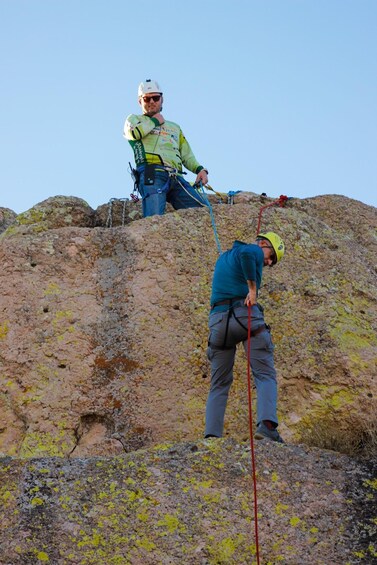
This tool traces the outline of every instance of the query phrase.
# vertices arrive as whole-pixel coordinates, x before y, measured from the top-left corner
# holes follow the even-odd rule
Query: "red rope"
[[[276,205],[280,207],[284,207],[288,199],[288,197],[284,195],[281,195],[278,199],[260,208],[259,215],[258,213],[258,218],[257,235],[260,233],[261,217],[264,210],[269,207],[274,206]]]
[[[248,391],[249,426],[250,432],[250,447],[251,453],[252,475],[253,483],[254,505],[255,538],[257,565],[260,565],[259,538],[258,529],[258,510],[257,491],[256,468],[256,461],[254,447],[253,421],[252,406],[251,375],[250,361],[251,347],[251,307],[249,304],[248,309],[248,331],[247,354],[247,369]],[[288,199],[288,196],[281,195],[278,199],[260,208],[258,216],[258,223],[256,235],[258,236],[260,232],[261,219],[263,211],[267,208],[274,206],[284,207]]]
[[[252,403],[251,380],[250,360],[251,346],[251,307],[249,304],[248,309],[248,331],[247,354],[247,369],[248,391],[249,422],[250,436],[251,459],[254,497],[254,511],[255,533],[255,541],[256,549],[257,565],[260,565],[259,548],[258,523],[258,515],[257,492],[256,469],[256,464],[254,448],[253,431]]]

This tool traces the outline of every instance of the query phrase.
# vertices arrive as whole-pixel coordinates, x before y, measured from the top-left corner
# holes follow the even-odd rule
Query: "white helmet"
[[[156,81],[149,79],[145,81],[140,83],[138,89],[138,97],[140,97],[146,94],[151,93],[158,93],[163,94],[159,85]]]

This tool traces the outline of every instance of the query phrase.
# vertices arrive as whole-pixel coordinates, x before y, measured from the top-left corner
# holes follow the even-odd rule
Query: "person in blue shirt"
[[[209,335],[207,355],[211,365],[211,383],[206,406],[205,437],[222,437],[223,433],[225,412],[229,392],[233,379],[233,368],[237,344],[242,342],[247,355],[249,305],[251,310],[250,364],[257,392],[257,425],[255,439],[268,439],[284,443],[278,431],[277,404],[277,385],[273,354],[273,345],[269,328],[264,321],[263,307],[257,303],[258,292],[261,285],[263,266],[274,266],[283,257],[285,248],[284,243],[278,235],[272,232],[264,233],[258,234],[255,244],[247,244],[236,240],[232,248],[221,255],[216,262],[212,284],[211,307],[209,318]]]

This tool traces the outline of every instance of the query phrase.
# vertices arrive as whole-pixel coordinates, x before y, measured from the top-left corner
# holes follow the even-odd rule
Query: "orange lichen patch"
[[[114,378],[118,372],[130,372],[135,369],[139,367],[139,363],[135,361],[124,356],[117,356],[111,359],[108,359],[102,356],[97,356],[94,363],[97,368],[106,372],[109,378]]]

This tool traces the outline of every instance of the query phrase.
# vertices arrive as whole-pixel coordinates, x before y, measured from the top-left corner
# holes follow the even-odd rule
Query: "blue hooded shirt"
[[[218,302],[237,297],[246,297],[249,291],[247,280],[256,281],[257,293],[261,285],[264,262],[264,254],[261,248],[255,244],[247,244],[236,240],[231,249],[223,253],[218,259],[216,263],[212,283],[211,306]]]

